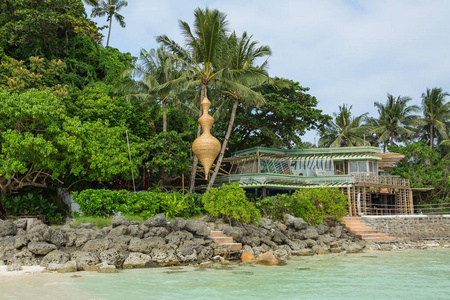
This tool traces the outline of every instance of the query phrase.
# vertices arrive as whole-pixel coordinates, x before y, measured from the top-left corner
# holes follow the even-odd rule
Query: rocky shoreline
[[[76,229],[66,225],[62,227],[50,227],[34,219],[20,219],[16,221],[0,221],[0,265],[7,265],[8,271],[21,270],[22,266],[38,266],[45,267],[47,271],[57,271],[61,273],[81,271],[116,272],[121,269],[191,265],[208,266],[213,262],[228,263],[233,260],[240,261],[244,257],[264,258],[275,259],[273,264],[283,264],[292,256],[305,256],[333,253],[339,254],[356,253],[366,250],[387,250],[436,247],[450,247],[449,240],[433,240],[411,241],[405,238],[390,243],[377,243],[365,241],[354,235],[341,225],[330,226],[326,224],[310,226],[300,218],[286,215],[283,223],[275,222],[263,218],[258,227],[251,224],[238,224],[234,226],[225,223],[220,219],[213,219],[206,217],[196,221],[177,218],[170,222],[161,214],[148,219],[143,223],[129,220],[122,216],[115,216],[111,226],[99,229],[89,223],[79,224]],[[223,231],[225,235],[233,238],[235,242],[242,244],[242,250],[225,250],[208,237],[213,230]]]

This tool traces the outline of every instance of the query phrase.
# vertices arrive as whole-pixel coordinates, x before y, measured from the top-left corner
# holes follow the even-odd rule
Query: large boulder
[[[254,261],[256,260],[252,253],[248,250],[244,251],[243,250],[241,257],[241,261],[244,262]]]
[[[111,226],[114,228],[119,226],[122,225],[128,226],[130,223],[129,219],[127,217],[123,216],[114,216],[111,222]]]
[[[17,230],[17,228],[15,224],[12,221],[8,220],[0,220],[0,237],[8,236],[12,236],[16,234]]]
[[[162,245],[156,247],[152,249],[151,254],[152,261],[156,262],[161,266],[168,266],[178,264],[178,258],[175,251],[175,247],[171,245]]]
[[[31,241],[42,242],[50,242],[51,240],[51,232],[49,227],[41,222],[42,221],[34,221],[36,222],[32,223],[28,230],[27,230],[29,238]]]
[[[142,227],[146,228],[146,230],[142,232],[146,233],[145,234],[144,236],[145,238],[150,237],[164,237],[168,235],[169,234],[169,230],[165,227],[150,227],[150,228],[144,225]]]
[[[28,245],[29,239],[28,235],[16,235],[14,238],[14,248],[19,249],[20,249]]]
[[[173,231],[177,231],[185,229],[186,224],[186,220],[182,218],[178,217],[177,217],[168,224],[167,227]]]
[[[70,255],[59,250],[54,250],[46,255],[42,260],[40,265],[43,267],[47,267],[50,264],[64,264],[70,260]]]
[[[284,221],[286,226],[289,227],[294,228],[298,230],[302,230],[307,228],[308,226],[308,225],[303,219],[299,217],[295,217],[291,215],[287,214],[285,214],[284,217]]]
[[[176,251],[176,253],[178,257],[181,262],[190,262],[195,261],[198,259],[197,256],[197,251],[195,246],[191,245],[181,245]]]
[[[112,249],[116,249],[120,251],[127,251],[128,249],[129,244],[132,238],[131,236],[114,236],[112,237],[108,237],[108,238],[111,242],[111,247]]]
[[[72,261],[73,259],[76,263],[78,270],[96,270],[95,266],[100,262],[99,259],[98,254],[93,252],[77,251],[76,251],[71,254]]]
[[[210,234],[211,230],[210,228],[203,223],[194,221],[192,220],[186,220],[186,224],[185,226],[188,231],[199,236],[207,236]]]
[[[116,227],[111,229],[108,234],[108,237],[116,236],[127,235],[129,234],[129,230],[127,225],[120,225]]]
[[[15,254],[11,260],[11,263],[17,263],[23,266],[32,266],[37,265],[39,264],[39,260],[31,251],[26,248],[20,252]]]
[[[46,242],[35,242],[33,241],[28,244],[28,249],[33,253],[39,255],[45,255],[52,251],[57,249],[57,246]]]
[[[129,254],[129,255],[125,260],[123,264],[123,268],[125,269],[138,268],[144,268],[150,266],[152,260],[150,256],[150,255],[145,254],[137,252],[133,252]]]
[[[143,224],[149,227],[162,227],[166,226],[168,222],[166,216],[163,214],[162,213],[155,215],[155,216],[148,219]]]
[[[100,273],[115,273],[119,272],[114,265],[110,265],[104,262],[101,263],[96,265],[97,269],[98,269],[97,272]]]
[[[60,273],[67,273],[76,272],[78,268],[77,269],[77,265],[75,261],[68,261],[61,267],[57,270],[59,274]]]
[[[132,252],[136,252],[147,253],[147,254],[151,253],[152,249],[158,246],[164,245],[165,243],[165,239],[160,237],[150,237],[145,239],[133,238],[130,242],[128,249]]]
[[[21,219],[14,221],[15,226],[16,224],[17,229],[19,229],[26,230],[27,228],[27,219],[25,218],[21,218]]]
[[[110,250],[102,251],[99,255],[100,261],[105,262],[109,265],[113,265],[118,268],[122,268],[123,264],[125,260],[125,255],[120,252],[119,250],[115,249],[108,249]]]
[[[50,228],[50,242],[55,245],[59,247],[61,247],[65,245],[67,240],[66,236],[63,230],[60,229],[62,228]]]
[[[315,240],[318,239],[319,235],[318,231],[317,231],[316,227],[310,226],[306,229],[304,235],[306,239],[311,239]]]
[[[92,252],[100,252],[109,249],[110,245],[110,240],[103,238],[105,239],[96,239],[87,241],[85,245],[84,245],[82,249],[83,251]]]
[[[331,227],[330,230],[331,235],[332,235],[337,238],[340,238],[342,234],[343,228],[342,226],[334,226],[336,227]]]

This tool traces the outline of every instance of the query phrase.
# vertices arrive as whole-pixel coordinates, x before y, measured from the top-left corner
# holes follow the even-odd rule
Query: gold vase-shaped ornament
[[[202,164],[205,170],[205,176],[208,180],[208,175],[211,167],[215,159],[219,153],[221,149],[221,144],[218,139],[211,135],[210,130],[214,122],[214,118],[209,115],[208,111],[211,105],[211,103],[206,97],[202,100],[201,104],[203,111],[202,116],[198,120],[198,122],[201,126],[204,132],[193,142],[192,149],[194,153],[198,158]]]

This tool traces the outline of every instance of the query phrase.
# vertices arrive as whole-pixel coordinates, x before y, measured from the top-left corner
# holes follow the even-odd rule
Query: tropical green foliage
[[[292,195],[285,194],[281,194],[259,200],[257,204],[262,213],[267,217],[282,221],[285,214],[288,213],[301,218],[311,225],[316,225],[324,222],[335,223],[341,219],[347,213],[347,201],[346,196],[336,189],[300,189]]]
[[[395,146],[389,147],[390,151],[403,154],[405,158],[398,162],[394,168],[390,170],[390,174],[397,175],[409,180],[412,188],[432,188],[432,190],[425,193],[417,194],[421,204],[426,203],[431,203],[448,202],[450,195],[450,159],[442,159],[441,154],[435,149],[429,146],[423,141],[402,146]]]
[[[249,223],[251,222],[258,223],[261,218],[260,213],[253,203],[249,201],[245,194],[245,191],[236,183],[229,185],[223,184],[221,188],[212,188],[205,194],[202,199],[206,211],[213,216],[227,218],[229,222],[233,219],[239,222]]]

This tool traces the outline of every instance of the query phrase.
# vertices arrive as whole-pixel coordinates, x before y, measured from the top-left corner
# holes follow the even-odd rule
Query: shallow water
[[[0,282],[0,299],[24,299],[32,297],[34,299],[47,299],[57,297],[64,299],[239,299],[450,299],[450,249],[435,249],[431,250],[413,250],[390,252],[379,252],[340,256],[320,256],[292,258],[286,266],[232,266],[224,270],[208,269],[200,269],[192,267],[126,270],[116,274],[101,274],[90,272],[79,272],[80,277],[71,277],[73,274],[42,274],[24,277],[20,279],[8,279]]]

